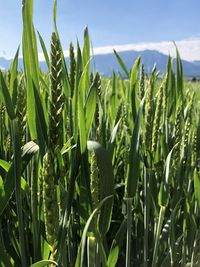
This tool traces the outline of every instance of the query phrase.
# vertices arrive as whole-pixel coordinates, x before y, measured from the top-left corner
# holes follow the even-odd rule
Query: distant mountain
[[[155,50],[145,50],[143,51],[131,51],[119,52],[120,57],[122,58],[127,68],[127,69],[131,69],[132,66],[135,60],[138,56],[141,56],[141,62],[144,63],[145,69],[146,72],[150,72],[155,63],[157,65],[157,69],[162,73],[164,73],[166,69],[166,65],[169,57]],[[92,64],[95,68],[98,71],[102,74],[109,77],[114,69],[115,73],[119,71],[123,73],[123,72],[113,52],[109,54],[99,55],[94,55],[94,61]],[[184,74],[191,77],[196,76],[200,77],[200,61],[195,61],[191,62],[182,60]],[[11,63],[11,60],[8,60],[0,56],[0,69],[8,69]],[[46,63],[43,61],[39,63],[42,70],[46,71],[47,69]],[[19,69],[23,68],[23,62],[21,58],[19,60]],[[69,58],[66,58],[67,66],[69,62]]]
[[[12,61],[13,60],[9,60],[2,57],[0,57],[0,69],[8,69]]]
[[[195,60],[197,61],[193,61],[194,64],[200,66],[200,61],[198,60],[199,61]]]
[[[153,50],[145,50],[140,52],[136,51],[132,51],[120,52],[118,53],[123,60],[127,68],[130,69],[138,56],[141,56],[141,62],[145,64],[144,65],[146,69],[144,70],[148,73],[153,68],[154,64],[156,64],[157,68],[161,73],[165,72],[168,59],[168,56],[165,55],[157,51]],[[94,60],[96,69],[101,73],[105,75],[110,75],[112,71],[113,70],[122,72],[122,70],[114,54],[108,54],[104,55],[96,55]],[[185,76],[200,76],[200,61],[199,64],[182,60],[183,68],[183,69]]]

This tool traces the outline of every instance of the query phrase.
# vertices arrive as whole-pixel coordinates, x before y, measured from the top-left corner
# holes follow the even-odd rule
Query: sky
[[[76,43],[76,37],[82,45],[83,39],[83,32],[86,25],[89,27],[89,31],[94,52],[98,54],[112,52],[114,47],[118,52],[133,49],[138,50],[151,49],[155,49],[166,54],[174,55],[175,49],[172,41],[175,41],[179,49],[182,58],[188,60],[200,60],[200,17],[199,13],[200,7],[200,1],[198,0],[110,0],[57,0],[58,4],[57,17],[57,22],[62,45],[66,55],[70,42]],[[0,56],[8,58],[12,58],[21,42],[22,30],[22,17],[21,13],[22,5],[22,0],[0,0]],[[43,38],[48,49],[49,47],[51,33],[53,30],[53,0],[34,0],[34,23],[35,29],[39,31]],[[43,59],[41,47],[38,46],[40,59]]]

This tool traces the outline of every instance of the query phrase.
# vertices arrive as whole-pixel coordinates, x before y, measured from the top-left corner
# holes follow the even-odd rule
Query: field
[[[102,77],[92,67],[92,62],[88,29],[84,30],[84,45],[81,50],[78,41],[75,46],[69,44],[70,58],[70,66],[66,66],[56,24],[56,0],[54,8],[54,31],[51,38],[51,50],[49,55],[41,35],[36,35],[32,21],[33,5],[32,1],[23,0],[23,41],[22,45],[24,70],[18,71],[18,50],[9,71],[0,72],[0,225],[0,266],[10,267],[14,266],[31,267],[51,266],[70,267],[112,267],[149,266],[156,267],[200,266],[200,233],[199,229],[200,215],[200,123],[199,119],[200,83],[185,82],[180,56],[177,49],[176,69],[173,69],[173,59],[169,57],[166,71],[161,80],[155,65],[150,75],[144,74],[144,67],[139,58],[134,62],[131,70],[128,70],[115,50],[116,59],[121,67],[121,73],[113,73],[111,78]],[[39,67],[37,45],[41,45],[49,71],[44,74]]]

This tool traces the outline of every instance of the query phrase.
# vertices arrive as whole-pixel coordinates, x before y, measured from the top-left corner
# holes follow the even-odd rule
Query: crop
[[[148,266],[157,267],[200,266],[199,244],[200,240],[199,222],[200,218],[200,143],[199,98],[198,88],[192,88],[191,84],[185,82],[178,50],[174,69],[173,59],[169,57],[166,72],[160,80],[156,67],[147,75],[138,57],[130,71],[118,54],[114,51],[121,70],[120,74],[113,73],[111,78],[101,77],[97,71],[91,71],[90,43],[88,29],[84,30],[84,44],[82,50],[77,40],[76,50],[71,43],[69,65],[66,64],[56,24],[56,0],[54,7],[54,31],[51,38],[51,50],[49,56],[41,35],[37,33],[43,51],[48,69],[46,73],[40,70],[38,58],[36,35],[33,24],[33,0],[24,0],[22,9],[23,23],[22,49],[23,53],[24,70],[18,71],[18,50],[9,70],[5,72],[0,72],[0,251],[0,266],[14,266],[31,267],[47,266],[80,267]]]

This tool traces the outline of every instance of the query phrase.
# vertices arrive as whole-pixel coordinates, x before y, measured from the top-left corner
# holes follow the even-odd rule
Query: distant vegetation
[[[56,25],[56,0],[54,8],[54,31],[51,38],[51,50],[49,56],[41,35],[38,35],[44,54],[48,70],[44,74],[39,67],[36,34],[32,23],[33,9],[33,0],[23,0],[23,53],[24,71],[18,71],[18,50],[9,70],[0,73],[0,220],[0,266],[38,267],[42,266],[79,267],[149,266],[156,267],[200,266],[200,234],[199,230],[200,212],[200,158],[199,83],[185,82],[180,57],[177,49],[176,67],[175,71],[171,57],[168,61],[165,73],[160,80],[155,66],[149,75],[145,75],[145,69],[138,56],[130,70],[124,63],[119,54],[115,51],[115,56],[122,73],[113,73],[111,78],[102,78],[96,71],[90,72],[90,41],[87,27],[84,33],[84,45],[82,50],[77,41],[75,53],[74,45],[70,44],[70,63],[67,69]]]

